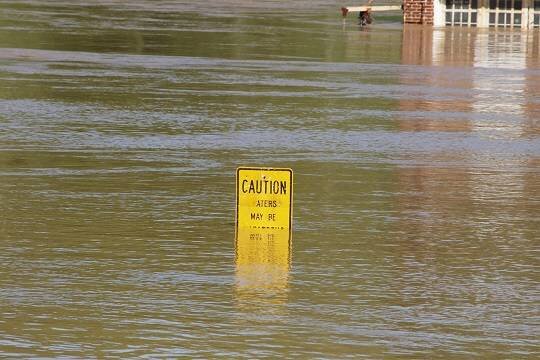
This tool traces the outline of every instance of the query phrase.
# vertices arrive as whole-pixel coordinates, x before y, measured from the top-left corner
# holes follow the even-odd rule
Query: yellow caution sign
[[[236,215],[237,235],[238,229],[267,230],[287,230],[290,232],[292,228],[292,205],[293,177],[291,169],[268,168],[242,168],[237,168],[237,208]]]

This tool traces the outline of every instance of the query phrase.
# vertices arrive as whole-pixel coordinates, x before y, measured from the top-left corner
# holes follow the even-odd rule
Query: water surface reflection
[[[255,304],[260,311],[267,312],[277,304],[286,304],[289,290],[289,275],[291,263],[291,235],[289,230],[265,230],[259,229],[255,232],[251,229],[239,228],[237,232],[235,244],[236,255],[235,259],[236,269],[236,298],[240,306],[247,311],[254,311]]]
[[[482,132],[488,136],[503,137],[528,137],[537,135],[539,128],[538,95],[540,91],[540,75],[537,63],[540,53],[539,48],[540,36],[538,32],[496,31],[456,28],[438,29],[410,26],[405,26],[403,34],[403,64],[430,66],[432,71],[412,77],[408,74],[402,75],[402,83],[409,85],[422,85],[419,96],[401,101],[400,106],[404,111],[413,113],[416,109],[430,112],[430,119],[403,120],[401,127],[407,129],[473,132]],[[443,97],[433,97],[433,89],[453,93],[450,99]]]

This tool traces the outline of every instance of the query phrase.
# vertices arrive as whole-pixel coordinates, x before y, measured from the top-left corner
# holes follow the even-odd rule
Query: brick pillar
[[[434,5],[433,0],[404,0],[403,5],[403,9],[404,23],[415,24],[422,24],[433,25],[434,9]]]

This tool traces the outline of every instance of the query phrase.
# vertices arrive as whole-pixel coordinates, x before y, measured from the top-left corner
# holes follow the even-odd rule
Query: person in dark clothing
[[[365,26],[371,24],[373,21],[371,14],[371,9],[368,8],[366,11],[360,11],[359,16],[359,23],[361,26]]]

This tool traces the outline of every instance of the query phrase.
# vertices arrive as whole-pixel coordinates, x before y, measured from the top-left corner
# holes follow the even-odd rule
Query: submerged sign
[[[292,218],[292,169],[266,168],[237,168],[237,175],[236,192],[237,198],[236,221],[237,229],[255,229],[286,230],[290,231]]]

